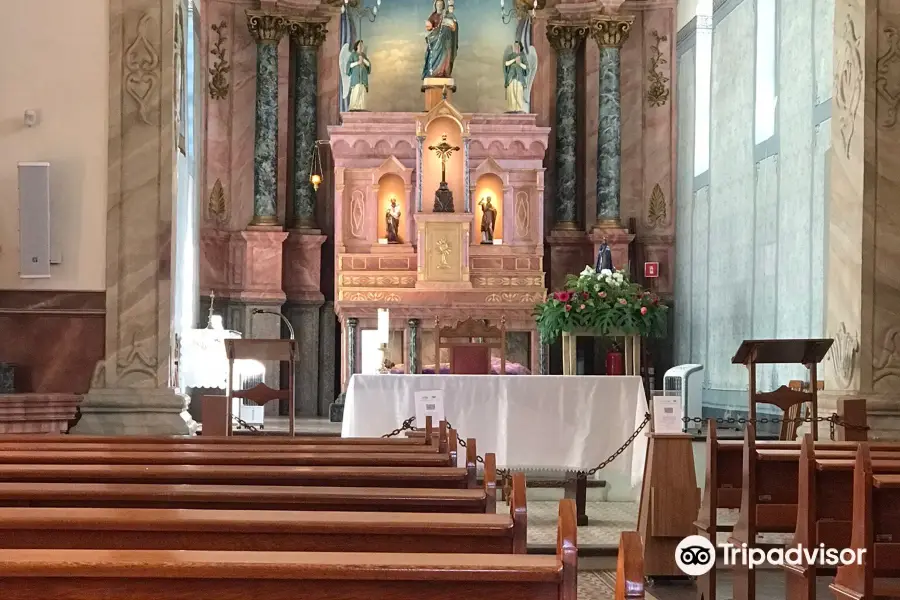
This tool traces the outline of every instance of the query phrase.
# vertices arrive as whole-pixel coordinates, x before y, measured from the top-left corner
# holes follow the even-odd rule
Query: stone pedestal
[[[173,208],[177,188],[175,162],[176,155],[175,106],[181,101],[173,83],[182,75],[176,72],[175,53],[164,49],[176,47],[175,3],[156,0],[115,0],[110,2],[109,150],[107,228],[106,357],[97,364],[89,392],[81,404],[82,418],[72,432],[92,434],[191,434],[196,426],[187,411],[188,399],[172,388],[174,334],[172,320],[174,240]]]
[[[550,247],[550,290],[561,290],[565,283],[567,275],[580,273],[588,263],[593,265],[595,258],[590,255],[590,240],[583,230],[576,229],[568,229],[556,228],[547,237],[547,241]]]
[[[627,270],[629,261],[629,247],[636,235],[629,233],[626,229],[615,227],[595,227],[588,236],[593,244],[592,258],[590,262],[591,266],[595,265],[598,251],[601,244],[606,241],[611,251],[613,264],[616,270]]]
[[[41,394],[37,393],[21,394],[0,394],[0,434],[26,434],[41,433],[54,434],[65,433],[68,429],[69,422],[75,418],[77,408],[81,400],[81,396],[70,394]]]
[[[425,95],[425,112],[430,111],[443,100],[452,101],[452,95],[456,90],[455,81],[451,78],[425,78],[423,81],[422,90]]]
[[[827,397],[862,397],[867,401],[871,439],[900,439],[900,270],[900,242],[897,237],[900,212],[900,126],[898,121],[900,66],[900,6],[889,0],[853,0],[837,3],[834,25],[835,73],[828,217],[826,273],[826,335],[835,339],[824,370]]]

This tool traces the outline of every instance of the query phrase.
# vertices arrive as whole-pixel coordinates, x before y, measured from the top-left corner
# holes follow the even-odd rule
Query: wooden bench
[[[715,543],[717,534],[733,528],[718,524],[716,510],[720,508],[740,508],[740,514],[729,539],[729,543],[754,545],[757,533],[789,533],[795,531],[797,521],[798,483],[798,466],[801,454],[801,442],[756,442],[753,425],[747,425],[744,440],[718,440],[713,426],[708,431],[706,480],[700,512],[696,523],[698,533]],[[816,442],[815,449],[816,457],[851,460],[859,442]],[[755,597],[754,571],[734,568],[735,600]],[[697,579],[700,595],[706,600],[714,600],[716,573],[714,569]],[[889,457],[900,450],[896,444],[878,442],[880,456]]]
[[[614,600],[641,600],[645,598],[644,589],[643,546],[640,534],[636,531],[621,531],[617,557],[616,582]]]
[[[900,598],[900,539],[900,475],[877,475],[877,463],[873,463],[867,444],[860,444],[853,471],[852,530],[849,548],[865,550],[862,563],[838,567],[834,581],[830,587],[838,600],[873,600],[877,598]]]
[[[514,474],[513,491],[508,515],[484,514],[361,512],[164,509],[56,508],[0,508],[0,544],[3,548],[213,550],[320,552],[409,552],[526,553],[527,519],[524,475]]]
[[[300,592],[304,600],[333,600],[337,598],[366,598],[370,600],[455,600],[471,597],[524,600],[577,600],[577,542],[574,504],[564,499],[560,504],[556,556],[540,556],[516,554],[464,554],[265,552],[167,551],[151,550],[0,550],[0,597],[18,600],[95,600],[99,598],[127,598],[131,600],[210,600],[263,597],[267,600],[295,600]]]

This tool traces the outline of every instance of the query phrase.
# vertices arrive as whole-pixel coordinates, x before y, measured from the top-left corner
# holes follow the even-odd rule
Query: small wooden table
[[[576,345],[578,337],[604,337],[618,339],[624,339],[625,375],[641,375],[641,336],[628,334],[599,335],[593,330],[575,330],[572,332],[562,332],[563,375],[577,375],[577,360]]]

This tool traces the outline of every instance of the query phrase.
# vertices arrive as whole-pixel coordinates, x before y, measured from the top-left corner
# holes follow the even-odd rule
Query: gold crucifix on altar
[[[435,193],[433,212],[454,212],[452,191],[449,188],[446,179],[446,164],[454,151],[460,151],[460,147],[456,146],[451,146],[447,141],[447,134],[442,134],[441,139],[441,143],[435,146],[429,146],[428,149],[436,154],[441,162],[441,168],[442,178],[438,189]]]

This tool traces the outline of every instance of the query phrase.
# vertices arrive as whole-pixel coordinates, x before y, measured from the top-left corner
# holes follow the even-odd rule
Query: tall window
[[[697,176],[709,170],[710,158],[710,117],[712,50],[712,20],[713,4],[712,0],[698,0],[696,12],[697,18],[695,78],[695,114],[694,175]]]
[[[775,133],[777,96],[776,95],[776,51],[777,45],[776,14],[776,0],[757,0],[756,76],[756,82],[755,143],[759,144],[771,138]]]

